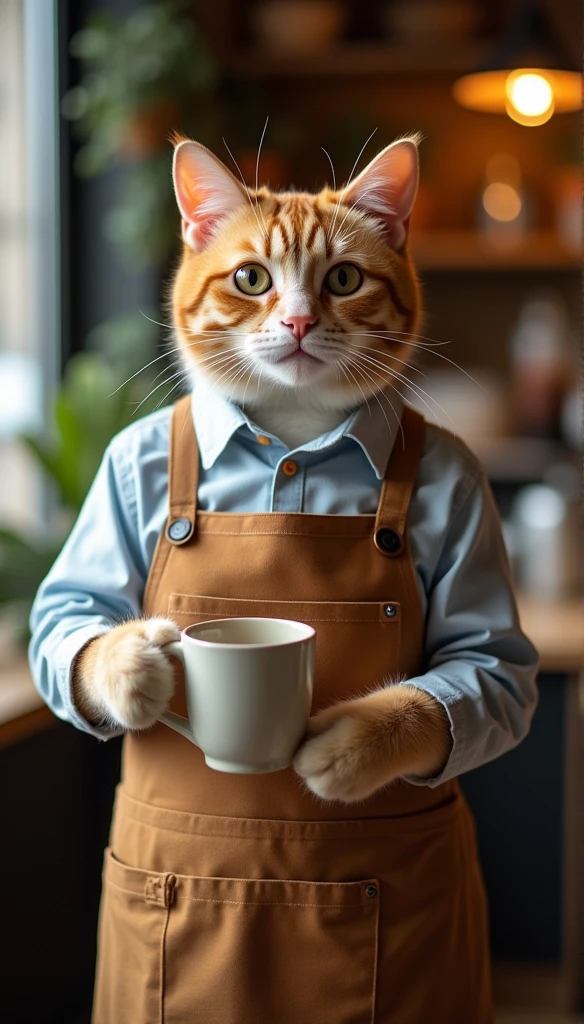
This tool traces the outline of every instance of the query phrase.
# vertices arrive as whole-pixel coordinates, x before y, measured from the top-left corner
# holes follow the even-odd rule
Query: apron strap
[[[186,543],[194,534],[196,517],[197,495],[199,468],[199,451],[192,419],[191,395],[186,395],[175,403],[172,413],[169,458],[169,514],[165,532],[168,540],[175,546]]]
[[[396,439],[387,466],[382,487],[375,525],[374,542],[379,551],[387,557],[396,557],[404,550],[405,538],[406,518],[419,464],[423,449],[426,425],[423,416],[408,405],[404,405],[401,424],[403,432],[403,444],[400,434]]]

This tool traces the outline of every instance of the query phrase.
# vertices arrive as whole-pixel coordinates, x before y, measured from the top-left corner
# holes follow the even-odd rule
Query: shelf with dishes
[[[521,240],[512,246],[495,246],[477,232],[470,230],[413,232],[411,241],[412,253],[419,268],[423,270],[458,270],[462,271],[501,270],[531,271],[578,270],[582,264],[580,255],[563,244],[553,232],[538,231],[526,233]]]

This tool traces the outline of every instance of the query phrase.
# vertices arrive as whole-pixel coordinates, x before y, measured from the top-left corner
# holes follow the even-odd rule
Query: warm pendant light
[[[564,54],[541,8],[532,2],[519,8],[513,21],[485,69],[458,79],[453,86],[453,96],[459,104],[470,109],[488,113],[506,113],[521,125],[534,126],[546,123],[553,114],[578,110],[582,104],[582,77],[579,72],[567,69],[571,62]]]

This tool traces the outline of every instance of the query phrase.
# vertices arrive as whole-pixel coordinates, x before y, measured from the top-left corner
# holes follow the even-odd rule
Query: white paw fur
[[[147,728],[155,723],[167,707],[174,691],[174,672],[171,660],[160,650],[163,645],[179,639],[179,630],[173,621],[162,618],[152,618],[147,620],[131,622],[115,628],[101,638],[94,666],[94,695],[112,718],[124,728],[131,730],[139,730]]]
[[[337,720],[324,732],[306,741],[295,756],[294,767],[314,794],[325,800],[336,800],[348,803],[361,801],[397,776],[387,765],[385,773],[381,772],[377,756],[368,750],[367,731],[362,721],[347,715]]]

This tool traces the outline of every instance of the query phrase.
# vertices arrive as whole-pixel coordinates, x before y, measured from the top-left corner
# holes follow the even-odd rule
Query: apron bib
[[[207,768],[200,750],[161,723],[146,733],[125,735],[122,775],[105,863],[93,1024],[429,1024],[492,1024],[486,907],[471,816],[455,780],[433,789],[398,782],[358,804],[325,803],[309,792],[293,769],[260,776],[227,775]],[[144,599],[144,614],[170,616],[180,626],[220,617],[267,616],[302,620],[318,630],[313,714],[333,701],[355,697],[385,679],[410,677],[423,671],[424,620],[405,522],[424,440],[425,421],[408,406],[388,465],[376,515],[344,516],[295,513],[209,513],[196,510],[199,456],[188,396],[174,406],[169,460],[169,520],[155,552]],[[180,678],[171,709],[185,715],[184,684]]]

